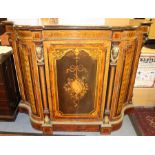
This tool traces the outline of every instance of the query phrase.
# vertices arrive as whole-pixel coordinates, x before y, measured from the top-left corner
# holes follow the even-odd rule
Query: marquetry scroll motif
[[[77,56],[78,56],[81,50],[82,51],[85,51],[88,55],[94,59],[97,59],[98,57],[98,50],[96,49],[92,49],[94,50],[87,48],[89,49],[80,49],[80,51],[79,51],[76,47],[76,49],[70,48],[65,50],[63,49],[56,49],[52,52],[53,56],[53,58],[59,60],[57,59],[62,59],[62,57],[64,57],[68,52],[72,52]]]
[[[73,100],[74,107],[77,108],[78,108],[79,103],[81,99],[85,96],[88,91],[88,85],[87,81],[88,75],[88,70],[82,65],[78,63],[79,58],[78,56],[80,51],[76,48],[75,51],[75,55],[76,55],[75,59],[76,63],[77,64],[69,66],[66,70],[66,74],[73,74],[73,78],[68,77],[66,82],[64,86],[64,90],[70,95]],[[77,75],[80,73],[84,74],[83,75],[81,78]]]

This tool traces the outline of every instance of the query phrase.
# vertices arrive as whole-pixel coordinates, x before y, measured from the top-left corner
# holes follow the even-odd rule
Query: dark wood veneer
[[[2,55],[1,54],[0,65],[0,120],[14,120],[16,117],[18,106],[19,100],[20,102],[20,97],[18,87],[16,76],[16,74],[14,66],[13,56],[11,52],[8,53],[10,54]]]

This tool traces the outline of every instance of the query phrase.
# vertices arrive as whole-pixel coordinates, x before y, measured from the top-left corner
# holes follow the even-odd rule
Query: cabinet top
[[[15,27],[14,25],[15,29],[28,30],[35,30],[33,31],[38,30],[117,30],[121,31],[126,30],[134,30],[140,27],[138,26],[79,26],[63,25],[53,25],[41,26],[37,26],[21,25],[15,25]]]
[[[142,26],[150,26],[151,24],[151,22],[144,22],[139,24],[139,26],[135,25],[137,26],[132,25],[120,26],[108,26],[104,25],[96,26],[83,26],[79,25],[81,26],[75,25],[40,25],[36,26],[30,25],[15,25],[13,22],[9,21],[3,21],[2,24],[7,25],[13,26],[15,29],[22,30],[28,30],[32,31],[41,30],[113,30],[118,31],[131,30],[135,30]]]

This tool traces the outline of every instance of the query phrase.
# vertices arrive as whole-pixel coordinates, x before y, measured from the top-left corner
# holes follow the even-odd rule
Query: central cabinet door
[[[104,100],[104,93],[106,90],[106,86],[107,78],[105,73],[108,69],[105,64],[109,64],[109,58],[106,58],[107,52],[109,52],[105,46],[103,40],[102,43],[92,43],[80,42],[76,43],[69,41],[71,42],[62,43],[50,42],[46,41],[44,45],[44,49],[45,55],[45,64],[46,72],[46,76],[49,76],[50,89],[51,101],[52,106],[48,106],[51,107],[52,114],[53,119],[64,118],[62,119],[68,118],[73,119],[77,118],[78,119],[98,119],[102,118],[105,101]]]

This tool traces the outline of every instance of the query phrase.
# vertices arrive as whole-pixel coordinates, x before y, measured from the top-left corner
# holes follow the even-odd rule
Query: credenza
[[[95,26],[20,26],[14,25],[10,22],[5,22],[5,26],[9,37],[10,44],[12,45],[21,97],[22,99],[19,105],[19,110],[22,112],[28,112],[32,126],[37,129],[42,130],[44,134],[51,134],[55,131],[98,131],[102,134],[108,134],[112,131],[118,129],[121,125],[123,120],[124,114],[130,111],[133,107],[132,100],[134,83],[141,49],[143,40],[143,35],[140,27],[129,26],[123,27]]]

